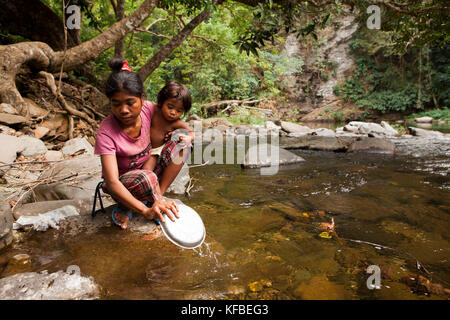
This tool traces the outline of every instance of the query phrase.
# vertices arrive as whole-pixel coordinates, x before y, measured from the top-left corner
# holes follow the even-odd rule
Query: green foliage
[[[393,53],[391,43],[386,34],[382,32],[375,34],[361,30],[351,44],[356,64],[356,68],[352,77],[346,78],[344,83],[333,88],[334,94],[352,102],[364,109],[381,113],[396,112],[408,112],[422,108],[429,108],[433,106],[433,94],[440,106],[450,105],[450,89],[441,81],[449,81],[450,77],[449,58],[450,45],[443,49],[411,49],[408,54],[397,56]],[[420,53],[424,62],[420,65],[418,58]],[[419,75],[422,80],[419,84]]]
[[[442,109],[434,109],[429,111],[425,111],[418,113],[414,113],[408,116],[409,119],[412,119],[420,117],[428,116],[434,118],[432,119],[441,120],[450,119],[450,109],[448,108],[444,108]]]

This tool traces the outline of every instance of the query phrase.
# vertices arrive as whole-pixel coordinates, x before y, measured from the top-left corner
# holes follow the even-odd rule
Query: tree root
[[[84,120],[90,124],[94,129],[98,126],[97,122],[84,112],[75,109],[69,106],[66,101],[63,95],[58,92],[55,80],[53,75],[44,71],[40,71],[39,75],[45,78],[48,86],[57,99],[61,105],[71,116],[75,116]],[[73,122],[72,124],[72,132],[73,130]],[[69,132],[70,137],[71,132]]]

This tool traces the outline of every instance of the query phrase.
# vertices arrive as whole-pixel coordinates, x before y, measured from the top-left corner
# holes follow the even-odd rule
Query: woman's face
[[[118,91],[110,98],[111,104],[112,112],[121,124],[125,126],[136,124],[142,108],[142,99],[132,95],[125,91]]]
[[[167,121],[175,121],[179,119],[182,115],[184,111],[183,104],[181,100],[178,100],[174,98],[170,98],[165,101],[162,105],[161,110],[164,117]]]

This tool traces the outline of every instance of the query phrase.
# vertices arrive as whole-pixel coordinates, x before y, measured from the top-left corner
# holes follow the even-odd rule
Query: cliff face
[[[298,39],[292,34],[287,36],[284,48],[289,57],[301,58],[304,62],[302,73],[296,73],[292,74],[286,78],[286,88],[288,95],[288,101],[287,105],[282,112],[283,115],[296,120],[311,120],[326,119],[330,117],[326,115],[321,110],[330,108],[332,110],[341,107],[339,101],[332,91],[334,86],[345,79],[345,77],[351,75],[354,65],[354,60],[351,55],[349,45],[353,35],[357,31],[358,26],[354,15],[349,15],[338,17],[329,25],[318,33],[320,39],[311,44]]]

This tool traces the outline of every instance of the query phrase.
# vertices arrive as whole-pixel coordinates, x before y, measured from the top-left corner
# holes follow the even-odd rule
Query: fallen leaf
[[[330,239],[333,237],[327,232],[323,232],[318,235],[322,238],[328,239]]]

